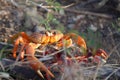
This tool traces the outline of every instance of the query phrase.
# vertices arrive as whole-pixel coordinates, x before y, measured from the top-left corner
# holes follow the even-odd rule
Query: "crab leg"
[[[29,42],[28,40],[29,40],[28,35],[25,32],[21,32],[14,35],[11,37],[11,39],[10,39],[12,43],[14,43],[14,47],[12,52],[13,52],[13,57],[16,58],[16,54],[19,44],[22,44],[22,47],[21,47],[22,49],[20,50],[21,52],[20,53],[21,53],[21,55],[20,54],[21,58],[23,58],[23,55],[24,55],[23,49],[25,45],[25,43],[28,43]],[[17,38],[17,39],[16,38]],[[16,39],[16,40],[15,39]],[[14,40],[15,40],[15,41]]]
[[[54,77],[54,76],[51,71],[49,71],[45,65],[34,56],[35,51],[34,48],[31,44],[27,44],[29,45],[25,47],[26,51],[26,54],[30,54],[27,56],[27,60],[31,62],[29,63],[30,65],[38,74],[40,76],[43,78],[44,78],[41,72],[41,70],[46,72],[46,74],[52,76],[50,77]]]
[[[101,57],[106,60],[108,58],[108,54],[102,49],[98,49],[96,52],[97,57],[98,56],[102,56]]]
[[[12,53],[13,51],[13,57],[16,58],[16,54],[18,47],[18,46],[20,43],[24,44],[24,42],[22,38],[23,37],[18,37],[14,43],[14,47]],[[23,48],[23,45],[22,46]]]

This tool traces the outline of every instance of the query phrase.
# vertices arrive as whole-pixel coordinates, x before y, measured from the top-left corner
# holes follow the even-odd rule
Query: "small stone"
[[[88,28],[95,32],[96,30],[97,32],[97,27],[95,27],[92,23],[91,26]]]
[[[46,30],[45,29],[45,28],[40,26],[36,26],[33,28],[33,32],[38,32]]]
[[[10,78],[10,77],[9,73],[1,72],[0,73],[1,78],[0,79],[3,78]]]
[[[85,15],[79,15],[75,17],[74,16],[73,20],[76,21],[85,17]]]
[[[70,24],[69,23],[68,28],[73,29],[74,28],[74,24]]]
[[[58,12],[62,15],[66,14],[65,13],[63,9],[62,9]]]

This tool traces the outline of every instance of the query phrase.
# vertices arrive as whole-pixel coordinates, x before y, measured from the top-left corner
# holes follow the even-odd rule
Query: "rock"
[[[74,24],[70,24],[69,23],[68,28],[73,29],[74,28]]]
[[[92,23],[91,26],[88,28],[95,32],[97,31],[97,27],[95,27]]]
[[[14,66],[15,60],[3,58],[2,61],[1,61],[4,67],[7,66],[9,66],[8,68],[9,68],[9,71],[8,72],[10,76],[11,76],[16,80],[22,80],[20,79],[24,80],[22,79],[27,80],[31,80],[29,79],[33,80],[31,79],[38,80],[43,80],[39,78],[39,76],[35,73],[36,72],[32,70],[29,66],[18,64]],[[11,66],[10,68],[10,65],[12,65]]]

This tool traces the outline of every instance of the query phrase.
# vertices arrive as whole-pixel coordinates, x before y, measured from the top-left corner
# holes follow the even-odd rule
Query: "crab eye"
[[[56,35],[56,34],[55,30],[52,34],[55,35]]]
[[[49,30],[44,33],[48,36],[52,36],[54,34]]]
[[[52,36],[54,36],[58,33],[54,30],[53,30],[50,32]]]

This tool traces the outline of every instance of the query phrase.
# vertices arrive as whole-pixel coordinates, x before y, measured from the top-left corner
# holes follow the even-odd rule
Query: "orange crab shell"
[[[50,44],[58,41],[63,37],[63,33],[59,32],[61,31],[54,30],[50,32],[46,31],[42,32],[43,33],[39,32],[41,33],[37,32],[36,32],[32,34],[29,36],[29,40],[30,40],[35,43],[39,43],[43,45],[46,44]]]

